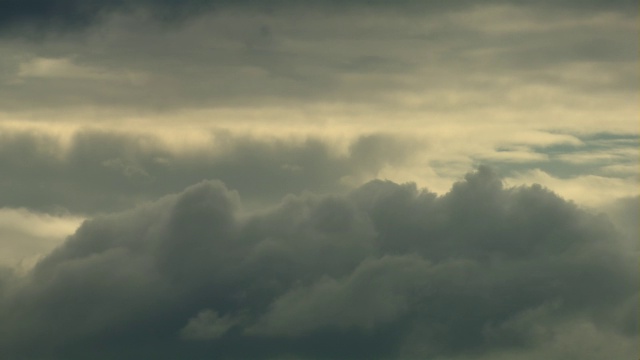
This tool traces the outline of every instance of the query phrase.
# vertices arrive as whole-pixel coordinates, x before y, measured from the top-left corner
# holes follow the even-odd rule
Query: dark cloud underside
[[[638,293],[637,257],[622,250],[619,236],[606,218],[590,215],[539,186],[506,189],[489,168],[481,168],[440,197],[409,184],[373,181],[343,196],[292,195],[270,211],[250,214],[243,212],[238,194],[216,181],[203,182],[142,207],[86,221],[65,244],[42,260],[26,278],[5,280],[0,311],[0,346],[4,358],[84,359],[89,352],[95,359],[179,358],[271,358],[291,356],[314,359],[395,358],[476,355],[534,350],[559,336],[560,325],[583,321],[627,339],[638,336],[636,305]]]
[[[60,0],[56,1],[40,0],[3,0],[0,15],[0,30],[10,29],[48,31],[68,31],[86,27],[100,20],[106,15],[113,13],[124,13],[141,10],[149,12],[160,20],[174,21],[222,8],[250,9],[269,12],[280,8],[295,7],[299,8],[312,7],[323,7],[340,10],[374,7],[402,10],[423,10],[436,11],[485,5],[531,5],[531,3],[519,0],[497,0],[481,1],[459,0],[446,2],[406,0],[401,1],[381,0],[353,0],[345,1],[323,0],[274,0],[270,1],[248,0],[233,1],[229,0],[188,0],[184,1],[168,0],[95,0],[88,1],[74,0]],[[600,1],[595,0],[583,1],[566,0],[535,2],[536,6],[551,6],[572,11],[601,10],[627,12],[637,10],[637,2],[632,0]]]

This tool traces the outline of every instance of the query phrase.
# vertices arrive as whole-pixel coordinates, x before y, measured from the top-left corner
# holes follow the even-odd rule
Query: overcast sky
[[[0,357],[11,359],[297,359],[572,360],[636,359],[640,356],[638,306],[640,299],[638,219],[640,167],[638,111],[638,1],[480,1],[186,0],[10,0],[0,2]]]

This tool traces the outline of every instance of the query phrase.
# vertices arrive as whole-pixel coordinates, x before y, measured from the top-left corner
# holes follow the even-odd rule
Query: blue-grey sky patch
[[[581,143],[567,144],[556,144],[549,146],[524,146],[525,150],[543,159],[537,161],[534,156],[532,161],[524,163],[512,161],[506,163],[499,160],[484,160],[500,169],[503,174],[508,175],[535,167],[555,177],[567,179],[588,174],[609,177],[630,177],[638,180],[640,175],[638,167],[640,160],[640,140],[637,135],[633,134],[594,133],[585,135],[574,135]],[[517,144],[513,146],[506,146],[496,149],[497,152],[509,153],[520,149]]]

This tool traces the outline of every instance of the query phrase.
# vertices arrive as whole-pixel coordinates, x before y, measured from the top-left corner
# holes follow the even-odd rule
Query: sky
[[[0,4],[0,355],[1,359],[283,359],[586,360],[640,358],[639,196],[640,162],[638,5],[636,1],[404,0],[218,0],[4,0]]]

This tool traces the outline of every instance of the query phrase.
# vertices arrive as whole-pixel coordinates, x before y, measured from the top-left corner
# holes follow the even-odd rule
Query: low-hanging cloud
[[[67,31],[85,28],[102,19],[105,15],[122,12],[145,11],[162,21],[175,21],[209,11],[232,7],[265,11],[272,11],[279,8],[312,6],[343,9],[363,7],[381,7],[395,9],[416,9],[425,8],[431,11],[440,11],[448,9],[473,6],[478,3],[467,0],[459,0],[446,2],[406,0],[400,1],[378,0],[360,0],[338,1],[332,0],[280,0],[270,1],[248,0],[188,0],[184,1],[162,0],[101,0],[88,2],[79,0],[48,1],[44,0],[10,0],[3,3],[3,10],[0,14],[0,31],[8,28],[25,26],[42,31]],[[545,5],[551,4],[579,11],[594,9],[620,10],[624,9],[629,10],[638,7],[635,1],[623,0],[600,2],[584,2],[569,0],[552,2],[544,1],[539,3]],[[517,0],[484,0],[485,5],[498,4],[511,4],[520,5],[524,2]]]
[[[345,189],[346,182],[365,176],[370,177],[386,166],[402,163],[411,157],[410,150],[416,147],[415,141],[384,134],[365,134],[354,139],[347,146],[346,153],[341,154],[325,139],[311,137],[299,140],[253,138],[248,136],[219,134],[211,133],[206,145],[182,151],[172,151],[168,145],[153,135],[103,131],[82,131],[75,134],[66,145],[55,136],[34,132],[8,132],[0,135],[0,165],[4,170],[0,175],[0,206],[29,208],[48,212],[92,214],[129,208],[141,201],[150,201],[168,193],[176,192],[203,179],[216,178],[231,184],[248,198],[259,202],[274,201],[289,193],[300,193],[304,191],[324,192]]]
[[[582,348],[544,347],[565,339],[579,329],[605,335],[626,346],[624,356],[637,357],[637,347],[633,345],[638,332],[637,309],[638,290],[637,257],[620,247],[620,236],[605,217],[592,215],[539,186],[506,188],[492,170],[482,167],[441,197],[413,185],[374,180],[344,195],[289,195],[271,209],[254,212],[243,210],[239,194],[217,181],[205,181],[140,207],[86,221],[67,242],[38,263],[29,274],[19,279],[6,274],[0,277],[0,356],[17,359],[152,358],[162,359],[211,357],[233,359],[262,358],[399,358],[480,359],[507,352],[521,356],[543,353],[554,359],[566,358],[565,350],[579,355]]]

